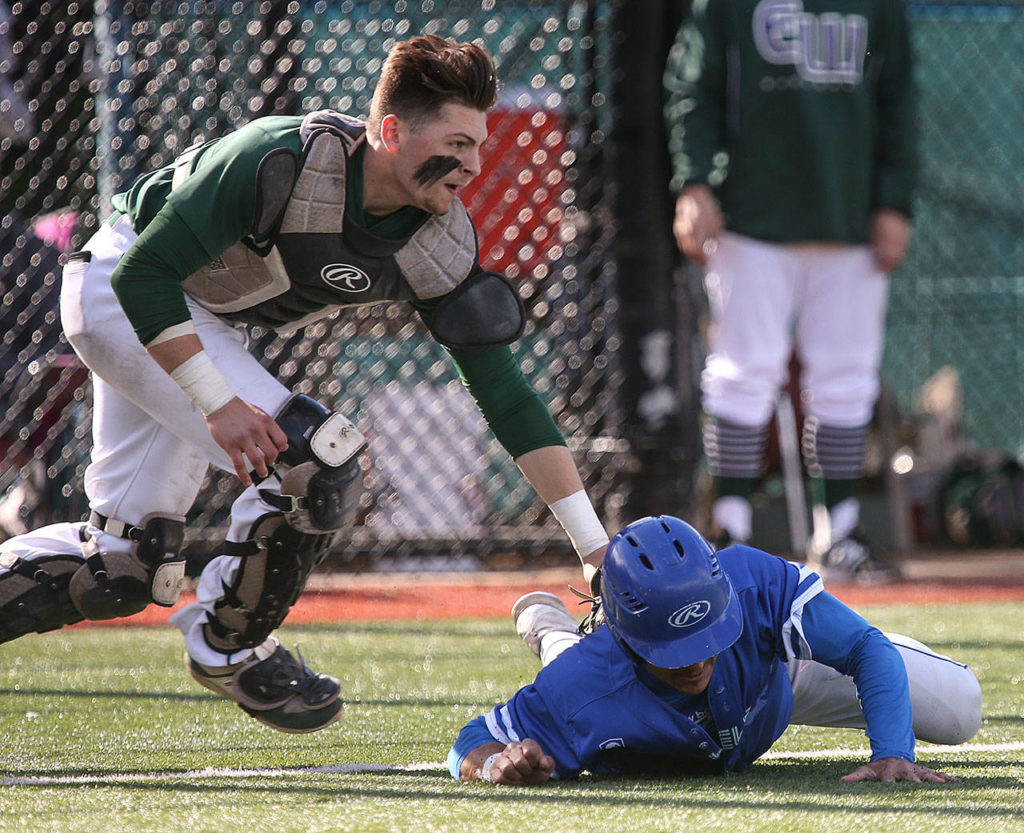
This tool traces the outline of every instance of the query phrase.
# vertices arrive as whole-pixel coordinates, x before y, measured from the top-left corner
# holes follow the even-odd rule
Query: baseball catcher
[[[419,313],[433,337],[445,347],[494,433],[565,528],[592,577],[608,542],[563,439],[539,396],[526,381],[508,347],[524,330],[524,307],[505,277],[480,268],[473,224],[457,193],[480,172],[487,113],[496,101],[493,59],[479,46],[427,35],[397,44],[385,64],[365,123],[337,111],[257,119],[224,137],[189,148],[172,164],[146,174],[113,200],[114,213],[64,269],[61,304],[64,332],[94,377],[93,448],[84,483],[92,511],[87,522],[58,524],[8,540],[0,548],[0,642],[78,622],[126,617],[153,603],[174,606],[182,583],[185,519],[210,464],[237,475],[242,484],[220,554],[203,568],[196,600],[171,618],[185,636],[189,668],[196,680],[271,727],[286,732],[311,732],[330,725],[342,715],[339,680],[313,671],[273,636],[341,529],[353,523],[362,490],[359,456],[367,442],[351,420],[322,401],[287,390],[250,352],[248,325],[288,333],[349,306],[399,302]]]

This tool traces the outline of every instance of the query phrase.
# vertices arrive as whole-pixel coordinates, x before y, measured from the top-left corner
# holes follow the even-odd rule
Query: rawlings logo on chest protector
[[[356,266],[349,264],[334,263],[323,267],[320,273],[322,280],[334,289],[344,292],[356,293],[363,292],[370,288],[372,282],[370,276],[364,271]]]

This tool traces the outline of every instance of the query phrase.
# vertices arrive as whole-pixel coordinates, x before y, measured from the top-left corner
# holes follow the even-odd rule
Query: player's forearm
[[[507,741],[495,737],[490,731],[487,720],[483,715],[471,721],[461,730],[448,754],[447,761],[450,774],[457,780],[471,780],[468,769],[464,771],[464,762],[476,751],[485,748],[489,749],[487,756],[503,749]]]
[[[910,216],[912,209],[919,164],[919,131],[917,121],[917,97],[913,76],[913,57],[905,12],[901,4],[893,4],[889,12],[891,17],[885,30],[886,37],[881,49],[883,56],[877,87],[876,107],[877,145],[875,153],[877,164],[873,189],[873,207],[889,208]]]
[[[531,451],[517,458],[517,465],[566,531],[584,566],[585,578],[590,581],[596,568],[600,566],[609,538],[586,493],[577,468],[570,452],[565,446],[549,446]]]
[[[223,376],[203,350],[202,344],[190,323],[167,330],[146,346],[153,360],[175,381],[206,416],[216,412],[234,398],[236,394],[229,381]]]
[[[914,760],[914,740],[908,682],[905,667],[899,653],[887,638],[851,609],[827,592],[822,592],[805,604],[803,615],[803,632],[812,653],[811,658],[852,677],[856,685],[872,749],[872,761],[888,756]]]
[[[695,14],[693,21],[681,27],[669,56],[664,77],[665,95],[664,112],[672,170],[671,188],[677,193],[687,183],[707,183],[714,168],[714,155],[722,149],[725,100],[725,69],[723,50],[716,20],[707,19],[708,9],[703,14]]]
[[[158,339],[146,345],[148,351],[152,357],[163,370],[169,374],[185,362],[203,350],[202,343],[194,331],[185,333],[162,340]]]
[[[565,441],[544,402],[522,372],[509,347],[496,347],[480,350],[448,349],[463,381],[496,438],[514,459],[535,449],[553,445],[565,445]]]
[[[905,667],[899,653],[887,638],[875,629],[860,640],[852,656],[852,674],[865,717],[866,731],[872,750],[871,760],[876,761],[885,758],[900,758],[913,762],[915,745],[908,682]]]
[[[540,448],[528,452],[516,458],[516,463],[542,499],[549,505],[583,489],[583,484],[572,456],[567,447],[559,445]]]

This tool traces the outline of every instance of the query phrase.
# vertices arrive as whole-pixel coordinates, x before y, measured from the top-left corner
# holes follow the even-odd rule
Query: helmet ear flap
[[[638,657],[660,667],[682,667],[705,660],[732,645],[742,632],[743,621],[738,599],[728,577],[709,543],[689,524],[670,516],[643,518],[624,528],[610,541],[603,564],[602,602],[609,626],[617,641]]]

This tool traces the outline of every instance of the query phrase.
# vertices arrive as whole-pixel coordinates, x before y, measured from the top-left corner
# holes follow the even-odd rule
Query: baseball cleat
[[[555,595],[541,591],[535,591],[522,596],[514,603],[511,613],[517,632],[530,649],[539,657],[541,650],[541,641],[544,636],[554,631],[576,633],[578,626],[576,619],[572,617],[564,603]]]
[[[858,535],[850,535],[834,542],[821,557],[818,571],[826,582],[865,584],[866,585],[892,583],[901,579],[901,573],[896,565],[881,558],[875,554],[868,543]]]
[[[290,733],[309,733],[325,728],[340,719],[344,707],[340,697],[340,682],[332,676],[314,673],[301,659],[297,659],[272,636],[256,649],[253,655],[239,663],[221,667],[205,666],[186,656],[190,673],[200,684],[223,697],[233,701],[256,720],[279,731]]]

